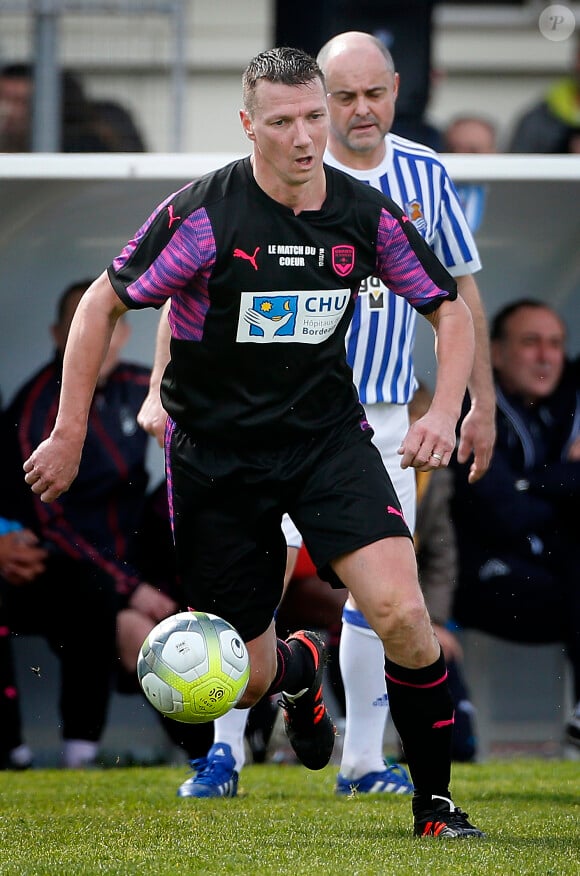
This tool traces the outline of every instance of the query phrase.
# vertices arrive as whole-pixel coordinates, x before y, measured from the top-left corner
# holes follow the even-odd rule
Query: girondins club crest
[[[355,255],[355,250],[354,246],[348,245],[337,245],[332,248],[332,265],[335,271],[339,276],[344,277],[351,273],[354,267]]]

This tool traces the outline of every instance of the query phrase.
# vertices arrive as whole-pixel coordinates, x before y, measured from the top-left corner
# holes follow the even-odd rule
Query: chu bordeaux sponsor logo
[[[274,343],[278,342],[309,343],[317,344],[323,341],[334,333],[347,307],[351,294],[349,289],[279,291],[258,295],[246,292],[241,293],[237,335],[237,341],[243,343]]]

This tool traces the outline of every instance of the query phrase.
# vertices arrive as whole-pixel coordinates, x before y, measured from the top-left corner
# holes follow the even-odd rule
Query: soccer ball
[[[213,614],[191,611],[185,611],[166,618],[151,630],[140,650],[137,665],[137,676],[148,701],[165,716],[186,723],[204,723],[224,715],[239,701],[247,686],[250,671],[248,651],[238,632],[225,620]]]

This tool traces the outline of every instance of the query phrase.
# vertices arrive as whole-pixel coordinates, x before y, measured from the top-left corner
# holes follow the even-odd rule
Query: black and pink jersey
[[[109,268],[109,277],[118,294],[128,307],[162,306],[170,296],[171,360],[162,383],[162,401],[171,418],[189,435],[220,443],[264,447],[287,444],[360,419],[362,411],[345,354],[345,336],[360,283],[373,274],[423,314],[435,310],[443,299],[456,297],[455,283],[402,211],[387,196],[339,171],[326,166],[327,198],[321,210],[295,212],[270,198],[256,183],[248,157],[196,180],[163,201]]]

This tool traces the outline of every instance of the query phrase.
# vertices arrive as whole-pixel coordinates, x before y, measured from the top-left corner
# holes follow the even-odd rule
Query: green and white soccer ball
[[[137,665],[137,672],[140,684],[149,702],[165,716],[185,723],[204,723],[225,715],[241,698],[247,686],[250,671],[248,651],[238,632],[225,620],[213,614],[191,611],[185,611],[166,618],[151,630],[140,650]]]

